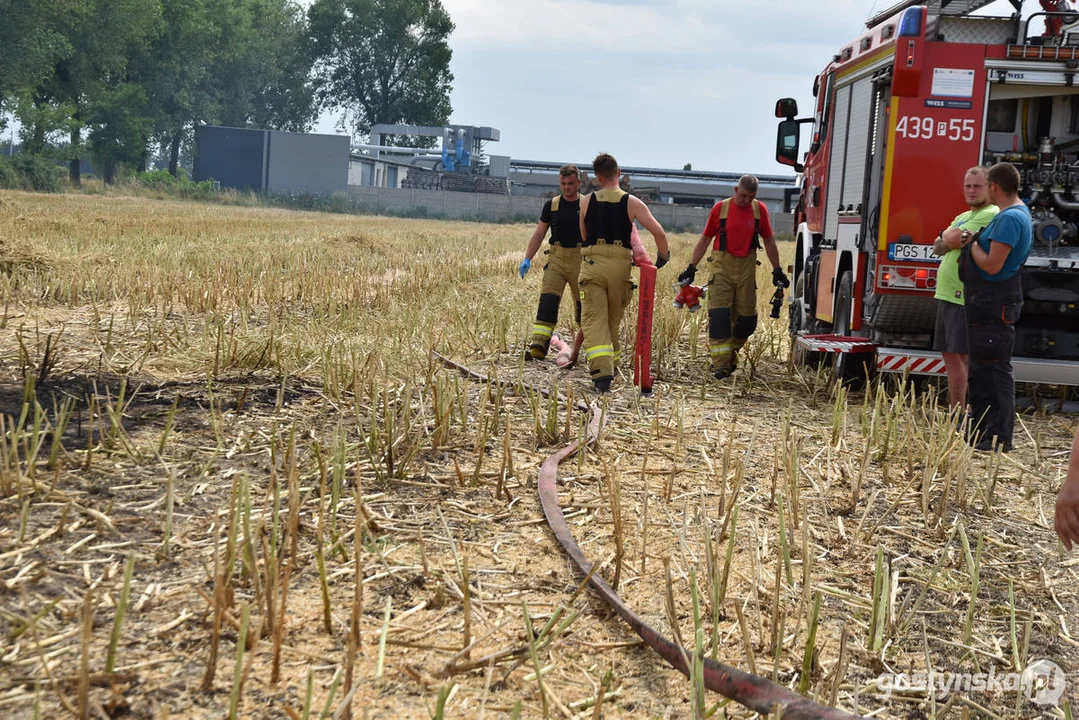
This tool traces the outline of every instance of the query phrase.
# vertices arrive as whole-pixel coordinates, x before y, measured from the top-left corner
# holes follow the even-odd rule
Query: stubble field
[[[239,208],[109,195],[40,195],[0,192],[0,717],[268,718],[379,717],[752,717],[663,665],[581,582],[547,528],[535,493],[538,464],[585,431],[576,400],[594,401],[584,363],[568,371],[520,360],[536,308],[540,261],[524,282],[515,273],[530,228]],[[719,383],[707,375],[703,317],[670,308],[670,286],[696,238],[675,235],[672,266],[659,271],[655,332],[656,393],[643,399],[632,390],[629,357],[623,360],[600,442],[559,471],[560,500],[579,543],[631,606],[668,635],[673,623],[687,649],[765,676],[843,710],[882,717],[1062,717],[1077,688],[1078,557],[1061,555],[1050,521],[1076,417],[1030,411],[1021,417],[1013,454],[975,454],[963,445],[934,395],[886,383],[852,393],[789,363],[784,321],[769,321],[765,269],[761,269],[761,322],[733,378]],[[1006,683],[966,690],[894,687],[896,674],[935,671],[1006,675],[1042,659],[1057,663],[1068,683],[1056,707],[1039,707]],[[441,365],[435,351],[501,382],[478,383]],[[635,302],[623,327],[623,346],[631,346]],[[569,302],[563,302],[562,330],[569,332]]]

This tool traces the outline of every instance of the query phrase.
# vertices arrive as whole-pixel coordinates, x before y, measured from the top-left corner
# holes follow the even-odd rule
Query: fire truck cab
[[[969,166],[1012,162],[1024,181],[1020,193],[1034,215],[1034,248],[1023,270],[1024,305],[1017,331],[1014,364],[1017,381],[1079,385],[1079,81],[1079,15],[1063,0],[1041,0],[1044,10],[1022,19],[1022,0],[1009,0],[1016,12],[1008,18],[971,15],[992,0],[906,0],[868,19],[865,33],[837,53],[814,81],[815,106],[811,117],[799,118],[795,100],[779,100],[776,160],[803,174],[795,220],[796,249],[789,323],[801,359],[834,353],[836,374],[843,380],[873,371],[942,375],[944,362],[932,349],[936,304],[934,297],[938,259],[933,253],[933,241],[966,206],[962,192],[962,180]],[[802,154],[802,128],[812,126],[808,149]]]

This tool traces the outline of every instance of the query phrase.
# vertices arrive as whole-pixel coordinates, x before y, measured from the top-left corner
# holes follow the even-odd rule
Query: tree
[[[688,163],[684,164],[683,169],[685,171],[692,171],[692,165],[691,163]]]
[[[148,105],[154,118],[153,138],[163,146],[171,175],[177,175],[181,148],[192,140],[195,127],[202,122],[243,127],[250,124],[275,129],[302,131],[309,129],[316,115],[311,78],[311,63],[306,45],[306,26],[304,14],[292,0],[162,0],[165,29],[138,64],[138,81],[147,89]]]
[[[78,13],[80,8],[77,3],[70,0],[57,0],[53,2],[43,2],[39,0],[0,0],[0,57],[0,102],[7,101],[19,91],[46,81],[56,63],[71,54],[72,47],[69,41],[56,27],[57,19],[67,14]]]
[[[308,12],[318,98],[326,108],[345,110],[358,134],[368,134],[372,125],[379,123],[404,123],[439,126],[447,122],[451,112],[450,93],[453,76],[449,69],[452,52],[447,41],[455,27],[440,0],[315,0]]]
[[[169,160],[169,172],[176,176],[180,145],[197,120],[204,118],[211,112],[213,102],[210,91],[212,68],[219,43],[220,29],[213,19],[207,0],[162,0],[163,31],[132,62],[131,81],[139,84],[145,90],[147,111],[152,119],[146,146],[162,145]],[[145,169],[146,156],[137,163],[140,169]]]
[[[161,9],[159,0],[82,0],[72,4],[72,11],[54,18],[54,27],[70,44],[71,52],[56,63],[49,78],[38,85],[35,91],[35,104],[40,99],[45,102],[65,104],[72,106],[69,154],[71,182],[77,183],[81,181],[80,163],[82,132],[90,108],[113,87],[125,82],[129,59],[148,43],[160,30]]]
[[[305,13],[296,0],[0,0],[0,107],[15,107],[23,128],[24,148],[33,153],[49,152],[69,160],[71,181],[79,183],[84,132],[89,131],[90,152],[110,178],[119,162],[144,168],[151,148],[164,145],[172,174],[176,174],[181,145],[190,141],[199,123],[250,125],[300,131],[308,130],[317,115]]]
[[[221,36],[214,77],[216,111],[212,121],[227,125],[242,127],[248,124],[278,130],[306,131],[312,125],[317,113],[311,81],[311,61],[307,46],[307,29],[303,11],[291,0],[230,0],[235,4],[232,22],[221,24]]]
[[[147,98],[143,88],[134,84],[122,84],[108,90],[88,112],[88,122],[90,129],[88,137],[92,159],[101,167],[104,183],[113,183],[116,168],[120,164],[135,166],[145,157],[147,139],[152,125],[152,119],[146,111]]]
[[[59,28],[59,20],[64,17],[85,15],[86,9],[78,0],[0,0],[0,109],[14,109],[24,128],[24,150],[37,151],[43,150],[46,136],[60,125],[48,106],[48,100],[42,88],[52,75],[56,64],[74,52],[69,40]],[[49,126],[33,124],[35,120],[46,120],[50,122]],[[0,128],[5,127],[5,119],[0,112]]]

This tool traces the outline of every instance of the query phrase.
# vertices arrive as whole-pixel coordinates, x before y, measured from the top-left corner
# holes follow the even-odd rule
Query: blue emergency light
[[[910,7],[904,12],[900,22],[898,35],[902,37],[918,37],[921,33],[923,15],[925,10],[925,6]]]

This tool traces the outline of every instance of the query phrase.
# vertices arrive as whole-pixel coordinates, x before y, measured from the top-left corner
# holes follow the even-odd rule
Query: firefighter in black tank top
[[[561,297],[568,283],[575,305],[575,320],[579,325],[581,317],[578,281],[581,263],[579,213],[580,197],[578,193],[581,181],[578,169],[575,165],[565,165],[560,170],[561,195],[549,200],[544,204],[539,221],[529,241],[518,273],[524,278],[549,228],[551,232],[550,246],[544,253],[548,258],[544,266],[540,298],[529,349],[525,351],[525,360],[545,358],[557,323]]]
[[[630,271],[632,258],[631,239],[632,222],[636,220],[653,234],[657,247],[657,268],[661,267],[670,259],[666,234],[643,201],[622,191],[618,185],[620,173],[616,159],[604,152],[596,157],[592,166],[601,188],[592,195],[584,196],[581,201],[582,263],[580,277],[580,292],[582,307],[581,323],[584,336],[584,349],[595,388],[600,392],[607,392],[613,379],[620,346],[619,329],[624,310],[631,297]]]

